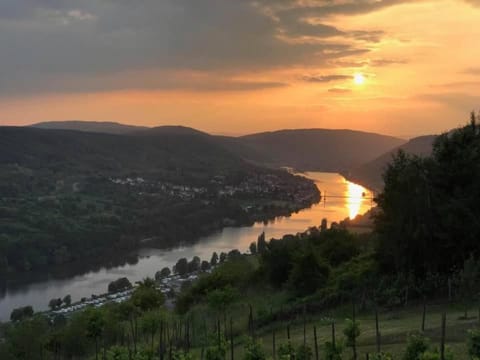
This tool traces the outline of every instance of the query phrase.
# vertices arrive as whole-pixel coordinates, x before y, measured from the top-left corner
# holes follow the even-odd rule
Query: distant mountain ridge
[[[86,122],[76,121],[68,122],[52,122],[35,124],[34,127],[46,129],[57,129],[134,136],[146,136],[150,138],[158,136],[183,136],[202,137],[222,148],[227,152],[255,164],[270,167],[288,166],[300,170],[305,170],[335,172],[346,172],[358,167],[395,148],[405,143],[403,139],[373,133],[343,129],[298,129],[282,130],[253,134],[237,137],[212,135],[198,130],[182,126],[161,126],[152,128],[132,126],[109,122],[105,123]]]
[[[431,154],[433,142],[437,136],[435,135],[427,135],[414,138],[402,145],[383,154],[372,161],[366,163],[346,173],[345,176],[351,180],[361,184],[377,191],[381,190],[383,187],[382,175],[387,164],[391,161],[393,156],[400,150],[402,150],[409,154],[421,156],[427,156]]]
[[[80,121],[74,120],[70,121],[58,121],[42,122],[30,125],[30,127],[40,128],[45,129],[66,130],[70,130],[88,132],[104,133],[113,134],[127,134],[136,131],[144,130],[149,129],[148,127],[129,125],[113,122]]]
[[[373,133],[343,129],[300,129],[296,130],[283,130],[249,135],[239,138],[246,144],[269,160],[272,165],[283,166],[290,166],[302,170],[312,170],[334,172],[340,172],[360,165],[395,147],[399,146],[405,142],[403,139]]]

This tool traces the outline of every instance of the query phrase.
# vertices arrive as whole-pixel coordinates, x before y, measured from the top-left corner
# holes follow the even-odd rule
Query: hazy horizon
[[[0,5],[0,45],[4,50],[0,70],[0,105],[2,109],[0,125],[25,125],[38,122],[74,119],[113,121],[132,125],[155,126],[175,124],[196,128],[210,133],[238,135],[289,128],[346,128],[409,138],[415,136],[442,132],[463,124],[471,110],[479,109],[480,97],[475,91],[480,83],[480,68],[476,62],[480,51],[475,45],[479,36],[480,0],[386,0],[382,1],[254,0],[157,1],[144,0],[140,3],[92,0],[5,0]]]

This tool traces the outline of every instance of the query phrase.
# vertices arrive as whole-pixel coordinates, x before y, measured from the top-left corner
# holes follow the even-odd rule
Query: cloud
[[[475,75],[480,75],[480,67],[470,67],[472,68],[468,68],[463,71],[464,74]]]
[[[347,88],[332,88],[328,89],[328,92],[336,94],[343,94],[352,92],[352,90]]]
[[[329,75],[309,76],[304,76],[303,79],[305,81],[315,83],[325,83],[344,80],[351,79],[352,79],[352,75],[350,75],[331,74],[333,75]]]
[[[225,82],[225,77],[235,78],[244,73],[267,71],[289,67],[320,67],[334,61],[369,53],[372,44],[379,42],[385,35],[382,30],[355,29],[347,32],[323,21],[333,15],[351,15],[369,12],[411,1],[331,0],[327,1],[267,0],[139,0],[135,2],[126,0],[0,0],[0,46],[2,50],[0,57],[0,96],[9,96],[21,93],[70,92],[138,88],[144,81],[144,88],[167,89],[175,88],[175,84],[161,78],[134,79],[128,73],[137,72],[200,71],[217,77],[209,79],[213,87],[243,91],[243,89],[281,86],[282,82],[262,83]],[[208,84],[194,84],[195,89],[209,88]],[[186,85],[180,82],[177,89],[186,89]]]

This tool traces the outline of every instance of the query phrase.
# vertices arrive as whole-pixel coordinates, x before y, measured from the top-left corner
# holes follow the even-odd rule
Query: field
[[[424,334],[430,341],[432,351],[440,347],[442,313],[446,313],[447,317],[446,326],[446,349],[455,355],[455,360],[469,359],[466,346],[467,331],[478,326],[477,312],[470,309],[468,320],[463,319],[464,310],[455,305],[445,304],[427,305]],[[421,331],[423,311],[423,304],[400,309],[379,312],[379,326],[381,342],[381,351],[392,355],[394,359],[402,359],[408,334]],[[332,321],[335,321],[336,339],[337,343],[344,341],[343,331],[346,319],[351,317],[351,308],[342,307],[329,314],[306,315],[306,344],[311,347],[315,359],[315,347],[313,327],[317,328],[317,336],[319,359],[323,358],[323,345],[332,338]],[[275,322],[255,330],[255,336],[260,342],[267,356],[273,358],[273,334],[275,333],[276,348],[288,342],[287,333],[287,326],[289,327],[291,343],[295,349],[304,342],[304,323],[302,314],[289,321]],[[360,311],[356,317],[360,327],[361,333],[357,341],[358,358],[365,359],[367,353],[372,354],[376,352],[375,314],[369,311]],[[248,306],[232,308],[233,332],[240,335],[234,336],[234,359],[243,359],[248,323]],[[344,359],[351,358],[352,350],[345,346],[343,354]],[[200,358],[201,348],[197,347],[193,352]],[[230,345],[228,345],[227,358],[230,358]],[[229,337],[229,325],[227,320],[227,332]],[[223,317],[220,322],[223,331]]]

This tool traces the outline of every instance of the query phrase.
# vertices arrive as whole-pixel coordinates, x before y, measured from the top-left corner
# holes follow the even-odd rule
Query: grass
[[[429,338],[432,348],[439,348],[441,332],[441,316],[444,311],[447,315],[446,340],[447,346],[455,356],[455,360],[465,360],[469,359],[466,346],[467,331],[478,326],[479,320],[475,315],[467,320],[463,320],[463,310],[455,306],[446,304],[427,306],[425,326],[425,336]],[[423,306],[411,306],[411,307],[388,311],[384,311],[379,314],[379,324],[381,336],[381,350],[393,355],[394,359],[402,359],[408,334],[421,331],[421,327]],[[313,326],[317,326],[317,333],[320,355],[322,359],[323,347],[324,342],[331,340],[331,322],[334,318],[336,325],[336,341],[342,341],[345,320],[349,315],[351,309],[344,307],[336,308],[333,314],[320,314],[308,315],[306,327],[307,331],[306,342],[314,350]],[[296,347],[303,344],[303,320],[301,316],[289,322],[276,322],[256,330],[256,337],[260,340],[267,355],[272,356],[272,336],[274,329],[276,336],[276,346],[287,342],[287,324],[290,324],[291,343]],[[375,353],[376,346],[375,318],[373,312],[358,312],[357,319],[360,325],[361,333],[357,341],[357,351],[360,359],[364,359],[367,353]],[[247,327],[246,321],[248,314],[245,307],[237,307],[236,311],[232,309],[231,316],[235,319],[234,332],[244,334],[235,337],[235,359],[242,359],[244,350],[245,334]],[[346,348],[344,352],[344,359],[351,359],[351,349]]]

